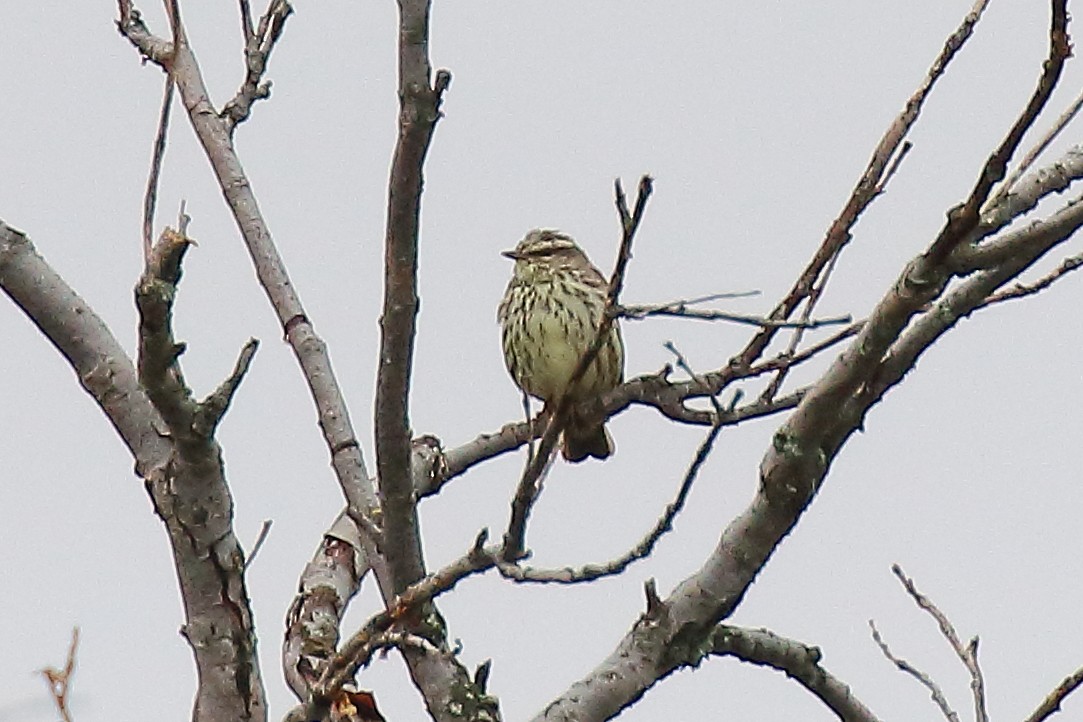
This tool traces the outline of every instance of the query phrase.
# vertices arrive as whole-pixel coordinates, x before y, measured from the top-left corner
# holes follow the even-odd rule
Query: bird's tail
[[[561,448],[563,457],[568,461],[574,463],[580,462],[589,457],[604,460],[615,452],[615,444],[604,423],[596,420],[587,420],[576,418],[574,413],[564,428]]]

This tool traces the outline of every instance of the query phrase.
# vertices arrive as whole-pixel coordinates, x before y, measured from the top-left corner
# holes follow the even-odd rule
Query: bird
[[[511,279],[498,309],[497,317],[502,329],[502,347],[506,368],[521,391],[545,402],[545,410],[553,414],[566,396],[571,403],[563,432],[561,448],[563,458],[574,463],[590,457],[603,460],[613,454],[615,445],[604,424],[605,418],[597,413],[583,410],[580,403],[600,397],[623,382],[624,348],[619,327],[614,320],[595,358],[576,383],[570,384],[574,370],[593,342],[606,311],[608,282],[571,236],[554,229],[537,228],[529,231],[514,249],[501,253],[515,262]]]

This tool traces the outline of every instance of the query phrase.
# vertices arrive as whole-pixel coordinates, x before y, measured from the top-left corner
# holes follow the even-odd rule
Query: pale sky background
[[[414,428],[455,446],[520,416],[518,394],[503,368],[494,313],[511,268],[498,254],[536,225],[571,232],[608,274],[619,237],[610,186],[619,175],[631,191],[643,171],[657,183],[627,278],[626,302],[656,302],[723,291],[760,289],[764,296],[729,303],[734,312],[764,313],[789,286],[839,211],[876,143],[972,0],[833,0],[543,3],[443,0],[434,7],[432,60],[454,74],[427,166],[421,257],[422,307],[411,408]],[[917,610],[889,572],[897,561],[951,618],[964,638],[978,634],[994,720],[1022,720],[1063,677],[1083,664],[1079,443],[1083,403],[1078,276],[1035,298],[980,313],[951,332],[873,412],[842,453],[817,500],[762,574],[732,620],[821,646],[825,664],[883,719],[939,719],[925,691],[886,661],[869,638],[866,620],[874,617],[894,650],[937,678],[965,719],[971,717],[967,674],[929,618]],[[125,448],[60,356],[7,298],[0,300],[0,722],[45,722],[56,717],[37,669],[62,662],[73,624],[83,629],[71,708],[79,722],[189,719],[195,679],[166,538]],[[369,463],[387,171],[396,118],[394,2],[299,1],[267,73],[275,89],[237,133],[238,148],[264,213],[318,333],[327,341]],[[41,252],[133,351],[141,202],[163,81],[115,31],[113,4],[52,1],[5,4],[0,12],[0,218],[28,232]],[[201,397],[221,381],[250,335],[264,342],[220,432],[241,540],[249,549],[264,518],[275,526],[249,577],[272,720],[295,702],[281,679],[279,655],[284,616],[304,564],[342,504],[305,387],[187,120],[175,107],[156,233],[185,197],[198,245],[188,255],[176,315],[188,381]],[[494,658],[490,685],[508,721],[529,718],[608,653],[644,608],[642,585],[651,576],[666,593],[709,555],[722,528],[754,494],[760,458],[780,417],[725,431],[685,510],[654,556],[615,580],[565,588],[516,587],[492,575],[468,580],[439,602],[469,666]],[[997,0],[927,106],[900,174],[859,225],[819,310],[862,317],[936,231],[1031,92],[1046,48],[1048,3]],[[607,464],[557,465],[532,518],[529,539],[537,564],[558,566],[610,559],[636,542],[669,501],[704,430],[671,424],[639,406],[611,422],[619,453]],[[715,658],[662,682],[621,719],[834,720],[825,707],[780,673]],[[427,559],[433,568],[463,553],[480,527],[502,530],[522,457],[507,455],[469,473],[421,508]],[[700,371],[721,366],[749,337],[746,327],[651,320],[625,325],[629,376],[660,369],[671,339]],[[183,8],[189,34],[218,107],[243,78],[236,3],[188,1]],[[421,719],[421,705],[396,655],[361,675],[391,722]],[[1054,117],[1076,95],[1083,75],[1073,60],[1050,110]],[[377,605],[368,583],[345,625],[351,632]],[[1056,720],[1083,720],[1083,696],[1075,696]],[[166,33],[159,6],[141,6],[155,32]],[[1081,140],[1077,125],[1057,147]]]

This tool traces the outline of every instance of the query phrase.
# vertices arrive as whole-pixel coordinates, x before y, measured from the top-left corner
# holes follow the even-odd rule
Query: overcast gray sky
[[[503,368],[494,313],[511,268],[498,254],[536,225],[570,232],[608,273],[619,238],[611,181],[652,172],[657,185],[627,278],[626,301],[656,302],[723,291],[761,290],[763,296],[729,303],[738,312],[764,313],[790,284],[842,206],[881,134],[971,4],[970,0],[882,0],[529,3],[436,1],[432,60],[454,74],[428,162],[421,255],[421,316],[411,410],[414,429],[456,445],[520,416],[518,394]],[[1033,299],[977,313],[936,346],[848,444],[811,509],[762,574],[732,621],[770,629],[823,648],[824,663],[885,719],[935,719],[927,693],[885,661],[869,637],[866,620],[873,617],[897,652],[935,676],[960,710],[969,710],[968,675],[931,623],[904,594],[888,569],[899,561],[967,637],[979,633],[992,716],[1020,720],[1067,674],[1083,664],[1079,443],[1083,411],[1078,277]],[[194,678],[167,541],[125,449],[59,354],[10,302],[0,302],[0,571],[0,722],[55,719],[37,668],[62,662],[72,625],[83,628],[72,706],[78,722],[189,718]],[[369,460],[387,170],[396,129],[394,2],[299,1],[269,68],[274,93],[236,133],[257,196],[316,329],[327,341]],[[163,80],[115,33],[113,5],[44,0],[0,9],[0,218],[28,232],[42,253],[134,350],[141,203]],[[308,395],[185,116],[175,113],[160,195],[159,229],[185,198],[198,246],[188,254],[176,319],[189,384],[203,396],[227,374],[242,343],[253,335],[264,343],[219,434],[236,503],[237,534],[249,548],[265,518],[275,526],[249,577],[273,720],[294,703],[278,671],[283,620],[300,572],[341,503]],[[776,418],[725,431],[681,518],[653,557],[615,580],[568,588],[515,587],[492,575],[469,580],[439,602],[469,665],[494,658],[491,686],[508,721],[529,717],[610,651],[643,608],[642,582],[653,576],[664,592],[701,565],[726,522],[749,501]],[[927,106],[901,171],[857,228],[820,310],[862,316],[933,236],[1030,94],[1045,52],[1048,3],[997,0]],[[530,543],[541,566],[610,559],[638,540],[670,499],[704,430],[669,424],[651,409],[635,408],[611,422],[619,453],[606,464],[556,465],[531,521]],[[834,719],[826,709],[782,674],[715,659],[656,686],[624,719]],[[507,455],[471,472],[421,508],[427,559],[435,567],[466,551],[478,528],[503,526],[522,457]],[[721,324],[652,321],[625,324],[628,376],[654,371],[671,359],[661,344],[671,339],[701,371],[724,365],[750,331]],[[236,6],[190,1],[183,8],[188,31],[217,105],[235,93],[243,71]],[[361,675],[390,721],[419,719],[422,704],[393,655]],[[1054,115],[1076,95],[1082,75],[1071,63],[1052,105]],[[351,630],[377,607],[368,585],[347,619]],[[166,32],[159,7],[142,5],[153,30]],[[1083,719],[1083,698],[1072,698],[1061,719]],[[791,383],[808,382],[822,365],[797,372]],[[1059,149],[1081,138],[1071,129]]]

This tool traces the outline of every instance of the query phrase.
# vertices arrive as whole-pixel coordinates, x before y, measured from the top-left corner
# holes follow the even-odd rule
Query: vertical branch
[[[428,56],[430,0],[399,0],[399,130],[390,173],[385,250],[385,282],[375,412],[376,462],[386,536],[386,553],[396,593],[424,575],[410,471],[411,437],[408,406],[418,306],[417,287],[417,255],[424,160],[440,113],[441,95],[450,82],[450,74],[441,69],[436,75],[435,84],[430,86],[431,66]]]
[[[389,181],[385,255],[385,282],[374,420],[377,470],[383,529],[382,552],[385,570],[376,569],[385,601],[391,605],[397,595],[425,576],[411,467],[412,447],[409,414],[409,395],[418,307],[417,286],[417,258],[424,161],[440,114],[440,103],[452,77],[447,70],[438,70],[433,78],[428,53],[431,0],[399,0],[399,122]],[[412,679],[424,698],[430,715],[441,722],[500,719],[494,700],[480,693],[453,653],[434,655],[410,646],[402,648]],[[424,636],[437,649],[447,650],[446,627],[434,606],[419,612],[426,618]]]
[[[144,198],[144,208],[142,232],[144,263],[148,263],[151,256],[153,241],[153,226],[157,197],[157,193],[166,144],[174,87],[173,78],[167,75],[157,131],[154,145],[152,162]]]
[[[65,665],[63,669],[50,667],[40,671],[49,685],[51,694],[62,722],[73,722],[68,703],[71,681],[73,676],[79,637],[79,627],[74,627],[72,637],[67,656]]]

